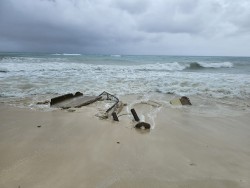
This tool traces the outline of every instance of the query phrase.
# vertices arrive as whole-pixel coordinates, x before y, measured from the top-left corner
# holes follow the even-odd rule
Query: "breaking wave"
[[[192,70],[196,70],[208,68],[210,69],[229,68],[233,68],[233,63],[229,62],[216,63],[212,63],[194,62],[184,63],[178,62],[174,62],[172,63],[163,63],[149,64],[141,65],[137,66],[138,70],[143,71],[175,71]]]
[[[109,56],[113,57],[121,57],[121,55],[117,54],[114,54]]]
[[[233,63],[229,62],[215,63],[209,63],[197,62],[193,62],[189,64],[187,68],[188,69],[196,69],[211,68],[233,68]]]
[[[223,59],[220,63],[220,59],[204,59],[200,58],[194,59],[180,58],[176,59],[169,57],[171,59],[162,59],[150,57],[130,57],[121,55],[118,59],[111,56],[88,56],[74,57],[72,56],[66,57],[61,54],[55,57],[50,54],[48,56],[38,57],[33,56],[17,57],[6,57],[0,60],[0,90],[1,96],[8,97],[21,97],[41,95],[47,95],[64,94],[70,92],[81,91],[87,94],[99,94],[104,90],[118,95],[135,94],[141,94],[153,92],[181,95],[199,95],[220,98],[226,98],[230,97],[235,98],[249,99],[250,93],[250,88],[245,86],[250,84],[250,77],[248,73],[250,65],[248,59],[243,68],[239,67],[238,62],[230,59]]]
[[[55,54],[51,54],[53,55],[66,56],[81,56],[83,54],[75,54],[67,53],[63,53],[61,54],[57,53]]]

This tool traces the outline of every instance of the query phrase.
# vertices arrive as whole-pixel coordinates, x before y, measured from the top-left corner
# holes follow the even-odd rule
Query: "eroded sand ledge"
[[[179,109],[163,108],[158,115],[155,129],[149,132],[144,132],[133,129],[130,121],[122,120],[118,123],[107,120],[100,120],[94,116],[95,112],[91,107],[85,107],[78,111],[72,113],[62,110],[45,112],[9,107],[0,105],[0,188],[6,188],[15,187],[26,188],[30,187],[34,188],[47,187],[59,188],[78,187],[180,187],[236,188],[241,187],[250,188],[250,128],[249,124],[250,118],[249,114],[233,117],[208,117],[192,115]]]

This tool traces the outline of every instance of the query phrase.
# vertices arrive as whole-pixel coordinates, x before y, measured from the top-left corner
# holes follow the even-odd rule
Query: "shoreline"
[[[80,108],[73,112],[65,110],[41,111],[7,106],[0,104],[0,117],[1,121],[0,130],[0,187],[58,187],[167,187],[191,187],[246,188],[250,186],[250,179],[249,175],[250,165],[249,155],[250,151],[249,146],[250,140],[249,113],[233,116],[210,117],[194,113],[187,108],[170,108],[164,107],[156,113],[155,128],[149,131],[133,129],[134,123],[131,116],[120,116],[120,122],[115,122],[110,119],[106,120],[100,120],[95,115],[99,106],[93,105]],[[152,109],[144,104],[136,105],[138,116],[145,115],[145,121],[151,121],[145,114],[145,111]]]
[[[219,117],[220,116],[235,116],[235,112],[238,115],[250,113],[250,103],[248,99],[234,98],[217,98],[205,96],[197,95],[187,95],[190,99],[192,104],[192,108],[188,108],[195,113],[199,114],[203,111],[202,115],[209,114],[216,116],[217,113]],[[52,95],[42,95],[28,96],[24,98],[10,97],[0,97],[0,105],[4,105],[9,106],[20,108],[30,109],[42,111],[50,111],[55,109],[51,108],[49,104],[37,104],[38,102],[42,103],[45,101],[49,102],[51,98],[59,96],[54,94]],[[175,106],[170,104],[171,99],[181,98],[181,95],[171,94],[167,94],[155,92],[151,92],[146,94],[138,94],[116,95],[119,99],[127,104],[129,104],[132,109],[132,105],[138,104],[142,102],[153,101],[160,104],[166,108],[179,108],[179,106]],[[95,102],[93,106],[99,106]],[[97,96],[96,94],[92,96]]]

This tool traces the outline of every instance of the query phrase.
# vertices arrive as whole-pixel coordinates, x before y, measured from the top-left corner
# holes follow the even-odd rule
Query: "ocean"
[[[105,91],[118,96],[131,95],[143,96],[148,95],[167,95],[171,98],[178,96],[187,96],[195,99],[196,97],[203,100],[220,101],[243,105],[248,109],[250,102],[250,57],[224,57],[202,56],[188,56],[120,55],[95,55],[73,54],[57,54],[35,53],[0,53],[0,102],[27,106],[33,104],[39,100],[46,99],[59,95],[79,91],[88,95],[97,95]]]

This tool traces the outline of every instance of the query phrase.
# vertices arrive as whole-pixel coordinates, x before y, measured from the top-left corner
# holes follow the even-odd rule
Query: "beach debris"
[[[135,110],[136,109],[131,109],[131,112],[136,122],[138,122],[140,123],[137,123],[135,126],[135,128],[140,129],[150,129],[150,127],[151,127],[149,123],[144,122],[140,122],[141,121],[140,120]]]
[[[66,100],[71,99],[80,95],[79,94],[78,91],[76,96],[71,93],[70,93],[56,97],[51,99],[50,106],[51,104],[51,106]]]
[[[144,122],[140,122],[140,120],[134,108],[133,108],[130,110],[136,122],[138,122],[135,126],[135,128],[140,129],[150,129],[150,127],[151,127],[149,123]]]
[[[120,142],[115,142],[118,144],[120,144]]]
[[[119,101],[115,107],[114,108],[114,112],[116,112],[118,114],[122,111],[123,107],[127,105],[121,102],[123,101]]]
[[[116,115],[112,115],[115,121],[119,121],[117,116],[117,114],[121,112],[124,105],[117,97],[105,91],[100,94],[101,95],[95,96],[87,96],[82,93],[78,91],[74,94],[70,93],[53,98],[50,101],[50,106],[53,107],[57,107],[63,109],[69,109],[68,112],[73,112],[76,110],[70,108],[79,108],[93,103],[97,101],[101,101],[108,100],[113,102],[114,100],[114,103],[105,110],[106,111],[95,115],[102,119],[106,119],[115,111]]]
[[[170,102],[170,104],[175,105],[192,105],[189,98],[185,96],[180,97],[182,98],[172,99]]]
[[[119,114],[121,112],[124,105],[123,104],[116,96],[109,93],[105,91],[98,96],[101,97],[100,100],[107,100],[113,102],[115,102],[110,106],[108,106],[108,109],[102,111],[95,115],[101,119],[107,119],[112,115],[114,121],[119,121],[117,114]],[[115,111],[115,115],[114,113]]]
[[[135,127],[135,128],[140,129],[144,129],[142,128],[146,129],[150,129],[150,127],[151,127],[149,123],[144,122],[140,122],[136,124]]]
[[[182,105],[180,99],[179,98],[177,99],[172,99],[170,102],[170,104],[175,105]]]
[[[131,112],[135,120],[135,121],[139,122],[140,120],[135,110],[136,109],[131,109]]]
[[[189,98],[185,96],[182,96],[180,99],[182,105],[192,105]]]
[[[80,107],[88,105],[93,103],[101,99],[101,96],[85,96],[80,92],[76,92],[75,95],[71,93],[56,97],[51,99],[50,106],[56,107],[64,109],[75,108],[80,108]]]
[[[145,119],[147,119],[146,122],[148,122],[150,125],[150,129],[153,129],[155,126],[155,120],[157,117],[158,112],[162,109],[162,103],[159,101],[152,100],[148,99],[142,99],[138,101],[136,101],[130,105],[132,109],[133,108],[137,106],[138,106],[138,108],[142,110],[142,114],[139,114],[140,120],[138,121],[143,122],[145,122]]]
[[[42,126],[40,125],[36,126],[39,128]]]
[[[103,113],[97,113],[95,116],[103,120],[106,119],[110,118],[109,117],[107,113],[105,112]]]
[[[103,92],[98,96],[105,100],[110,100],[114,101],[114,104],[106,110],[106,113],[110,112],[113,108],[115,110],[119,105],[118,106],[119,100],[116,96],[115,96],[105,91]]]
[[[119,121],[118,117],[117,116],[116,112],[113,112],[112,115],[114,121]]]

